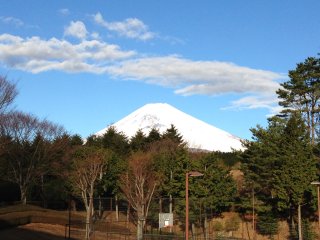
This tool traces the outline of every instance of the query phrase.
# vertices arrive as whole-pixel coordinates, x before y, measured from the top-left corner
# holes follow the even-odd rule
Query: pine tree
[[[139,151],[143,151],[146,150],[147,144],[147,138],[144,133],[143,133],[141,129],[139,129],[134,136],[130,139],[130,143],[131,149],[135,152]]]
[[[200,179],[195,179],[194,182],[195,183],[194,187],[195,195],[198,199],[200,198],[204,199],[203,203],[203,207],[211,212],[218,214],[228,209],[232,205],[234,198],[236,194],[236,184],[228,170],[224,168],[219,165],[219,160],[214,153],[210,153],[205,155],[198,161],[196,161],[199,165],[198,169],[205,175]]]
[[[152,128],[149,133],[147,137],[147,140],[148,144],[151,144],[157,141],[161,140],[161,135],[159,131],[160,130],[155,129],[157,128]]]
[[[293,114],[289,120],[284,131],[282,140],[279,144],[281,151],[277,163],[279,167],[275,169],[273,173],[274,181],[274,190],[277,201],[277,206],[279,210],[285,210],[289,212],[290,223],[294,222],[294,216],[298,215],[299,232],[301,235],[301,206],[308,203],[305,198],[308,193],[312,191],[310,183],[317,178],[316,162],[313,155],[312,148],[308,134],[306,130],[304,122],[299,114]]]
[[[127,137],[124,133],[120,132],[117,131],[114,127],[110,127],[107,131],[102,137],[101,139],[102,147],[105,148],[110,149],[117,154],[121,156],[126,156],[128,155],[130,151],[129,144]]]
[[[274,215],[272,212],[265,212],[261,214],[260,213],[257,223],[257,230],[258,230],[260,234],[270,236],[270,239],[274,239],[273,236],[278,233],[279,229],[279,225],[278,220]]]
[[[169,128],[163,133],[162,138],[165,139],[170,139],[179,144],[183,144],[183,136],[180,134],[175,126],[171,124],[171,127]]]
[[[293,113],[287,121],[283,119],[275,118],[270,119],[268,128],[264,129],[260,127],[252,130],[255,141],[245,143],[247,149],[243,155],[243,170],[245,174],[245,181],[248,185],[252,184],[257,198],[281,213],[287,217],[291,226],[295,227],[295,220],[297,215],[301,218],[301,205],[305,208],[310,204],[309,197],[312,191],[310,183],[317,178],[317,169],[309,136],[305,126],[304,121],[298,113]],[[301,219],[298,222],[301,227]]]
[[[273,198],[273,191],[272,187],[273,177],[273,171],[276,167],[278,156],[281,151],[279,148],[279,143],[283,135],[285,124],[285,120],[277,117],[273,117],[268,120],[268,127],[265,129],[260,126],[251,129],[253,136],[253,141],[245,141],[243,145],[247,148],[242,155],[242,162],[241,169],[244,173],[245,179],[244,186],[251,197],[251,191],[259,192],[259,198],[265,199],[266,202]]]
[[[285,114],[294,112],[298,112],[302,114],[307,125],[311,140],[313,146],[316,142],[317,137],[316,135],[319,130],[320,112],[320,58],[309,57],[302,63],[298,63],[296,69],[289,71],[290,80],[281,84],[282,88],[277,91],[278,97],[282,100],[278,103],[286,109],[282,112]]]

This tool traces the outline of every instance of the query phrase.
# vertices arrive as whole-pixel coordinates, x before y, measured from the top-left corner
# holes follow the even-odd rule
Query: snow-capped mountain
[[[178,132],[182,135],[184,140],[188,145],[188,147],[198,149],[213,151],[229,152],[233,149],[239,150],[243,149],[239,138],[227,132],[217,128],[193,117],[165,103],[156,103],[154,104],[148,104],[138,109],[111,126],[115,127],[117,131],[122,132],[131,139],[140,128],[147,136],[152,128],[158,129],[160,133],[162,133],[171,127],[171,123],[177,128]],[[110,126],[96,133],[95,135],[99,136],[104,134]]]

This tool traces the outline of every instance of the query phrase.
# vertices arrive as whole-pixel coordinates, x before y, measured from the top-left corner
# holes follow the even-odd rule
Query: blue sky
[[[251,134],[249,129],[259,124],[265,126],[267,117],[279,111],[275,90],[279,88],[279,83],[286,81],[288,71],[295,68],[296,64],[311,56],[316,56],[320,51],[320,22],[318,14],[320,7],[320,0],[275,0],[263,1],[249,0],[245,1],[233,0],[220,1],[206,0],[195,1],[187,0],[104,0],[77,1],[65,0],[46,1],[36,0],[0,1],[0,73],[17,83],[19,94],[15,103],[16,108],[63,125],[70,133],[77,133],[85,137],[119,120],[138,108],[148,103],[165,102],[191,115],[240,137],[249,139]]]

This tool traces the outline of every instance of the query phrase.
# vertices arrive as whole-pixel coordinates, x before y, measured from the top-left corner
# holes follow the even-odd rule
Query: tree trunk
[[[91,221],[91,215],[89,210],[87,210],[86,217],[86,224],[85,222],[86,226],[85,239],[88,240],[90,239],[90,233],[91,227],[90,229]]]
[[[21,197],[20,195],[20,200],[23,205],[26,205],[27,201],[27,191],[26,187],[20,185],[20,191]]]
[[[244,222],[246,223],[246,227],[248,238],[250,240],[251,240],[249,229],[248,224],[248,222]]]
[[[102,200],[100,194],[99,196],[99,204],[98,215],[101,220],[103,213]]]
[[[172,201],[172,196],[170,193],[169,200],[170,198],[169,202],[170,200],[169,207],[169,213],[171,213],[171,215],[173,211],[173,207],[172,204],[173,206]],[[170,233],[172,233],[173,229],[172,230],[172,226],[170,226]]]
[[[139,206],[137,209],[138,218],[137,229],[137,240],[142,240],[143,238],[143,233],[145,218],[144,210],[144,206]]]
[[[191,226],[192,232],[192,239],[195,240],[195,225],[193,222]]]
[[[252,236],[253,240],[257,239],[256,238],[256,234],[255,223],[255,196],[254,187],[252,190],[252,224],[253,234],[253,238]]]
[[[45,175],[41,174],[41,192],[42,204],[43,208],[47,208],[48,203],[47,199],[45,195],[44,186],[44,176]]]
[[[118,207],[119,209],[118,202],[118,197],[116,194],[115,198],[116,206],[116,221],[119,221],[119,210]]]
[[[314,108],[312,105],[311,118],[311,143],[314,147],[315,143],[315,119],[314,112]]]
[[[87,210],[86,213],[86,228],[85,239],[88,240],[90,239],[90,235],[92,228],[92,224],[93,208],[93,196],[90,196],[89,203],[86,209]]]
[[[298,226],[299,240],[303,240],[302,232],[302,228],[301,215],[301,206],[299,203],[298,208]]]
[[[162,200],[160,196],[159,201],[159,213],[162,213]]]
[[[130,226],[129,225],[130,217],[130,203],[128,202],[127,212],[126,221],[127,219],[126,223],[126,227]]]
[[[204,224],[205,238],[205,240],[208,240],[209,239],[208,228],[208,224],[207,215],[205,215]]]

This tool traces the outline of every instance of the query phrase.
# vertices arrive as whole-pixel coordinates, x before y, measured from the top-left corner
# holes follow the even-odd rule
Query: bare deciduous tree
[[[151,200],[153,196],[155,189],[157,185],[157,175],[154,169],[152,159],[152,155],[148,153],[137,152],[132,155],[129,160],[128,171],[120,178],[121,184],[121,188],[131,207],[135,210],[137,217],[137,239],[140,240],[143,238],[143,229],[148,212]]]
[[[103,149],[99,149],[92,147],[81,146],[80,148],[75,151],[72,155],[71,160],[71,169],[66,173],[75,194],[80,195],[84,203],[86,210],[86,239],[90,239],[90,234],[92,223],[92,219],[94,211],[93,203],[93,199],[96,185],[99,179],[101,179],[106,170],[107,162],[109,154],[107,150]]]
[[[17,94],[16,85],[12,83],[9,82],[5,76],[1,76],[0,74],[0,115],[6,114],[6,111],[10,105],[11,105],[15,98]],[[2,137],[0,143],[0,154],[3,154],[6,147],[7,142],[8,144],[8,139]],[[1,117],[0,120],[0,125],[4,123],[1,122]]]
[[[2,76],[0,76],[0,113],[3,113],[13,101],[18,93],[16,89],[16,85],[12,83],[9,82],[6,77]]]
[[[5,169],[4,175],[7,180],[18,184],[20,188],[22,203],[26,204],[27,194],[29,187],[48,171],[48,165],[54,152],[53,140],[64,132],[63,128],[50,122],[45,120],[41,121],[33,115],[20,112],[12,112],[10,113],[0,115],[0,133],[1,139],[6,139],[6,145],[5,150],[2,155],[2,165]]]

